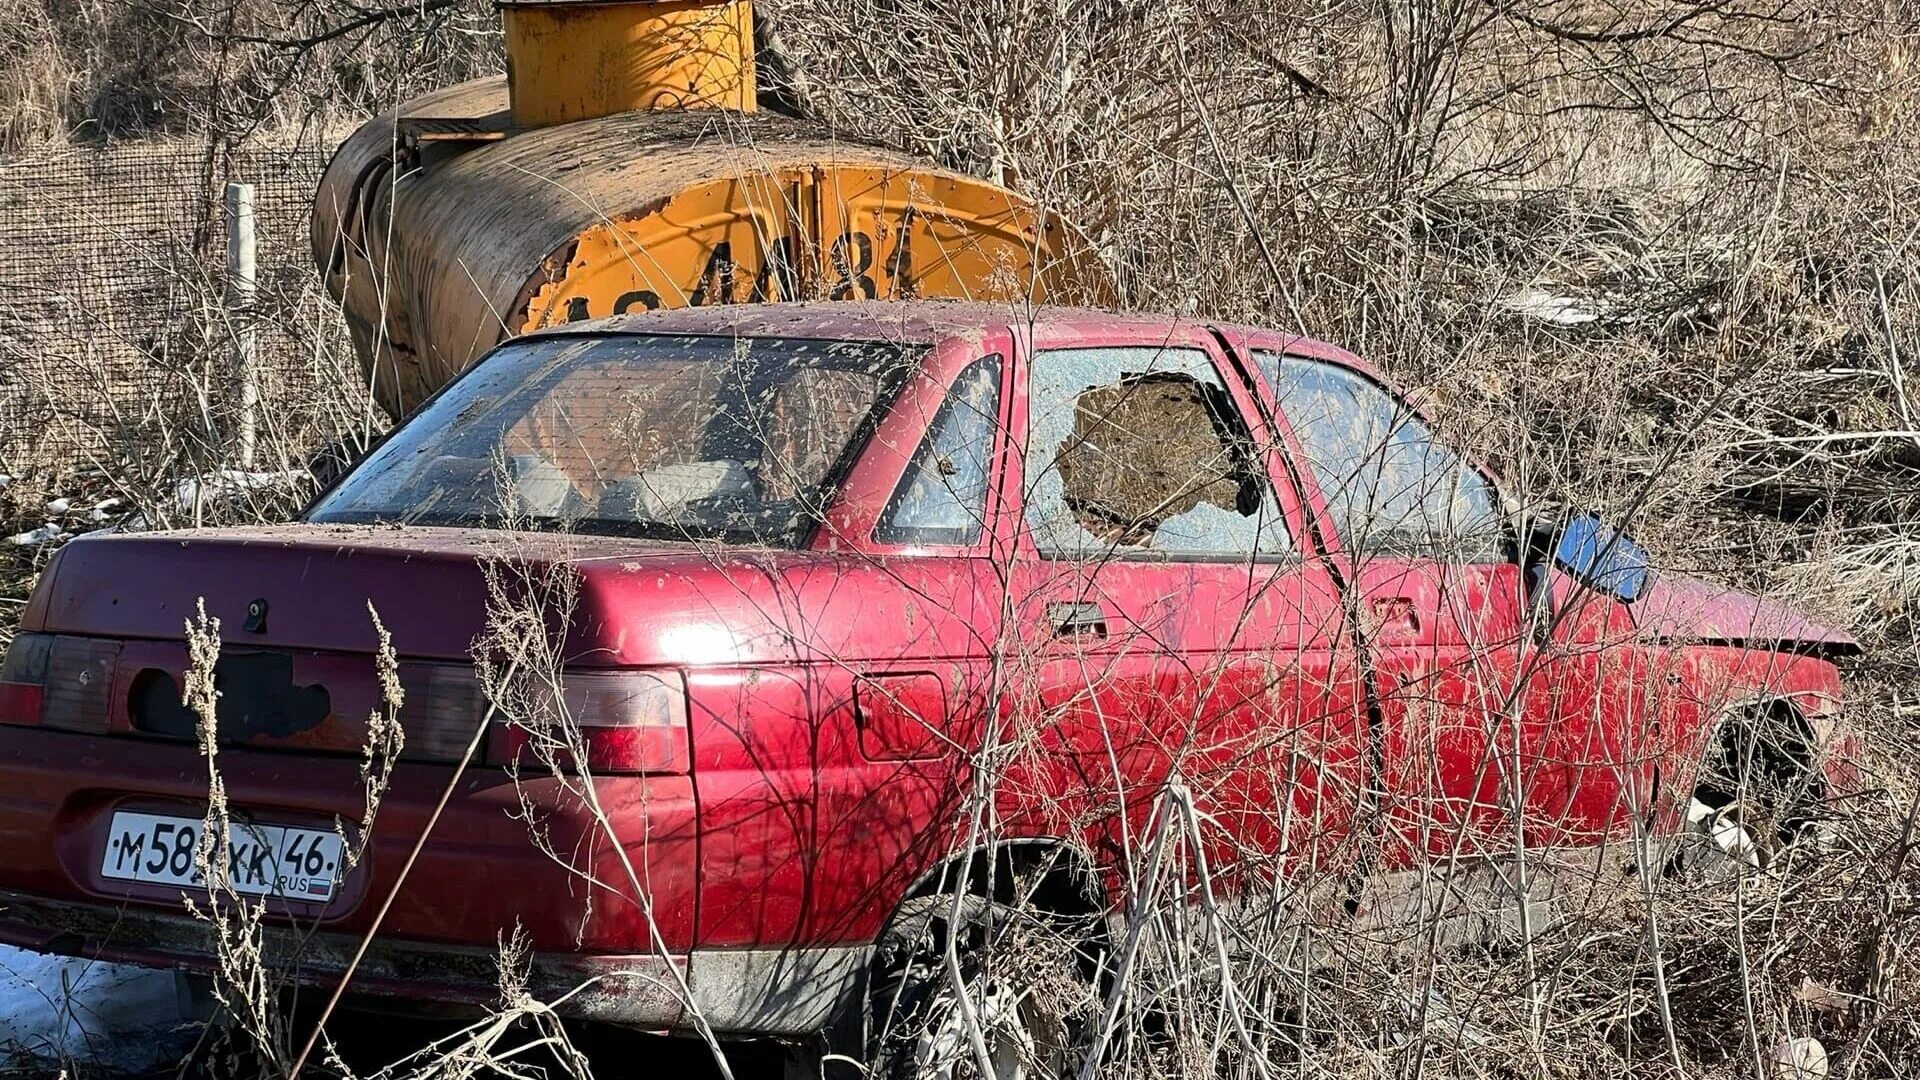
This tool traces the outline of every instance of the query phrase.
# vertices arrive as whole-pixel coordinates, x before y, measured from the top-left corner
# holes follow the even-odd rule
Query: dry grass
[[[99,0],[5,0],[0,15],[0,148],[13,149],[69,139],[95,141],[214,129],[229,138],[245,139],[262,127],[305,126],[367,115],[437,86],[496,69],[500,61],[496,18],[486,4],[437,0],[372,8],[329,0],[316,4],[258,0],[213,3],[191,0],[130,4]],[[390,7],[386,16],[366,17]]]

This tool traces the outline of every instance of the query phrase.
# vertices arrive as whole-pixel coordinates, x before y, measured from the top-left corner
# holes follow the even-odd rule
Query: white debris
[[[176,486],[175,492],[178,505],[184,510],[192,510],[196,503],[251,491],[266,490],[290,490],[307,481],[309,475],[300,471],[250,472],[238,470],[220,470],[200,477],[183,479]]]
[[[70,499],[63,497],[48,500],[45,505],[46,513],[57,515],[66,513],[69,509],[71,504]]]
[[[38,528],[9,537],[9,542],[18,546],[36,546],[57,541],[68,535],[57,524],[49,522]]]
[[[100,501],[93,506],[88,514],[88,519],[93,522],[102,523],[111,520],[112,512],[121,506],[121,500],[117,498],[108,498]]]
[[[1827,983],[1804,975],[1801,982],[1793,988],[1792,994],[1795,1000],[1821,1011],[1842,1014],[1850,1010],[1853,998]]]
[[[14,479],[11,475],[0,473],[0,490],[10,485]]]
[[[106,1071],[147,1072],[177,1063],[191,1047],[198,1034],[184,1013],[176,975],[170,971],[107,964],[39,954],[0,945],[0,1066],[19,1066],[38,1060],[54,1066],[81,1062]]]
[[[1831,1074],[1827,1051],[1819,1040],[1811,1037],[1782,1038],[1774,1045],[1773,1056],[1776,1075],[1780,1080],[1823,1080]]]
[[[1599,321],[1605,313],[1590,300],[1553,294],[1542,290],[1530,290],[1523,293],[1501,299],[1498,303],[1500,307],[1519,315],[1555,325],[1568,326],[1588,324]]]

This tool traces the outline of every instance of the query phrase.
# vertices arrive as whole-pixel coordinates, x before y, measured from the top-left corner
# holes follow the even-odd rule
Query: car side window
[[[1025,517],[1040,551],[1050,557],[1248,558],[1290,554],[1294,547],[1250,434],[1207,352],[1188,348],[1120,347],[1053,350],[1036,354],[1030,372]]]
[[[1002,360],[997,354],[973,362],[959,375],[924,437],[875,530],[876,541],[904,544],[969,544],[979,539],[991,473],[991,456],[998,423]]]
[[[1502,561],[1505,556],[1505,531],[1500,498],[1491,481],[1438,440],[1427,425],[1378,384],[1343,366],[1260,350],[1254,355],[1303,451],[1342,543],[1355,551],[1394,555],[1423,555],[1468,562]]]

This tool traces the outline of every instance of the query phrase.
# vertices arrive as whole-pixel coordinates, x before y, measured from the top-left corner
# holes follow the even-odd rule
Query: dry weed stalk
[[[218,1019],[224,1030],[237,1030],[242,1040],[225,1065],[229,1071],[245,1068],[244,1060],[267,1076],[292,1076],[323,1034],[319,1025],[296,1057],[287,1009],[292,977],[317,926],[292,925],[292,938],[269,943],[270,899],[246,895],[232,879],[232,835],[251,827],[233,814],[221,769],[217,671],[221,651],[220,620],[207,615],[203,599],[185,629],[190,663],[183,674],[183,702],[195,715],[199,749],[208,769],[208,804],[192,857],[197,881],[206,883],[206,895],[183,894],[186,910],[208,927],[215,964],[212,993],[222,1012]],[[360,820],[352,827],[337,821],[335,827],[342,842],[342,876],[362,861],[372,843],[376,819],[406,737],[400,714],[404,701],[394,645],[373,603],[367,609],[376,637],[374,660],[381,697],[379,707],[370,712],[360,772],[365,796]]]
[[[585,813],[618,862],[611,870],[583,863],[580,852],[558,850],[551,842],[543,820],[553,807],[544,800],[536,803],[519,783],[521,811],[532,841],[557,863],[578,875],[586,887],[584,910],[589,915],[597,903],[633,904],[643,915],[655,954],[667,961],[668,990],[681,1002],[693,1031],[708,1044],[718,1074],[732,1080],[732,1069],[659,928],[650,884],[629,853],[630,845],[644,845],[648,838],[623,834],[602,801],[590,767],[586,739],[568,709],[566,693],[567,634],[578,598],[578,580],[570,560],[547,553],[534,557],[512,540],[519,502],[504,461],[495,469],[499,503],[507,528],[495,554],[482,563],[487,591],[488,626],[473,647],[476,670],[502,726],[510,725],[525,733],[528,762],[558,786],[561,805]]]
[[[207,896],[183,895],[188,912],[207,926],[216,965],[212,992],[224,1015],[246,1041],[246,1048],[259,1052],[273,1073],[287,1060],[287,1035],[280,1008],[281,976],[268,961],[265,934],[266,901],[248,898],[239,891],[230,877],[232,816],[218,762],[220,747],[216,669],[221,649],[220,620],[207,616],[203,599],[185,627],[190,661],[182,677],[183,702],[195,715],[199,749],[208,769],[208,803],[193,855],[196,879],[206,884]]]

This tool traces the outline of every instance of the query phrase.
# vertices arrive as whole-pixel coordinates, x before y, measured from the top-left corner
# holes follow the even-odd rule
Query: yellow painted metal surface
[[[1024,200],[986,182],[930,170],[861,163],[757,171],[688,186],[639,214],[593,225],[581,233],[563,267],[553,267],[528,298],[517,332],[588,318],[668,307],[794,300],[940,298],[1043,301],[1059,290],[1059,274],[1036,273],[1036,267],[1060,255],[1056,223],[1046,223]]]
[[[546,2],[504,4],[502,14],[514,126],[528,128],[585,120],[633,110],[688,108],[723,108],[749,112],[756,107],[751,3],[747,0],[671,0],[667,2]]]
[[[527,130],[508,128],[506,87],[496,78],[436,92],[365,126],[340,148],[316,195],[313,248],[383,405],[397,417],[501,340],[545,325],[660,307],[790,300],[925,297],[1105,304],[1112,299],[1111,278],[1083,238],[1015,193],[884,148],[846,143],[809,124],[767,113],[733,114],[716,126],[712,114],[674,110],[626,113]],[[451,132],[472,139],[464,143],[433,138]]]

